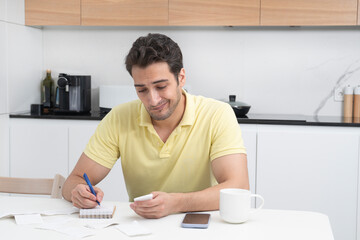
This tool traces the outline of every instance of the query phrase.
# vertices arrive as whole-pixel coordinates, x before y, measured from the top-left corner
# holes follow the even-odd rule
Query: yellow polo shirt
[[[120,157],[125,181],[130,201],[134,198],[154,191],[173,192],[190,192],[202,190],[216,184],[211,171],[211,161],[225,155],[239,153],[246,153],[241,135],[241,131],[232,108],[226,103],[200,96],[194,96],[183,91],[186,97],[186,107],[182,120],[164,143],[160,138],[154,128],[149,115],[141,101],[137,100],[114,107],[99,124],[94,134],[90,139],[84,152],[91,159],[110,169]]]

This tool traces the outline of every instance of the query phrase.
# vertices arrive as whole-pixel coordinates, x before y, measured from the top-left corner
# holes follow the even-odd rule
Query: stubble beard
[[[165,100],[168,102],[169,108],[166,113],[161,114],[163,113],[156,114],[152,112],[148,109],[147,110],[152,119],[158,121],[165,120],[171,116],[177,107],[180,101],[181,97],[181,91],[177,91],[177,97],[174,103],[174,104],[171,105],[171,101],[169,100]]]

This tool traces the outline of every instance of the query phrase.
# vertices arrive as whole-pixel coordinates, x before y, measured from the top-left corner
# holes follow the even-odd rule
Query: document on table
[[[15,215],[15,220],[18,225],[31,224],[36,224],[43,223],[43,221],[40,214],[27,214],[25,215]]]
[[[119,220],[115,219],[81,219],[81,224],[86,227],[93,229],[101,229],[114,225],[116,225],[120,223]]]
[[[7,205],[0,204],[0,214],[0,218],[11,216],[29,214],[54,215],[66,215],[74,213],[79,212],[79,209],[75,207],[69,202],[65,200],[61,199],[36,198],[36,199],[28,197],[11,197],[11,201],[8,201],[8,197],[4,197],[0,196],[0,202],[1,204],[2,198],[7,198]]]
[[[132,237],[135,236],[147,235],[152,233],[149,229],[139,223],[138,221],[134,220],[133,222],[129,223],[119,224],[118,226],[114,227],[128,236]]]
[[[43,224],[35,228],[56,231],[70,236],[76,238],[81,238],[93,235],[97,234],[96,233],[96,231],[80,225],[78,225],[76,220],[70,218],[64,217],[58,217],[55,219],[50,220],[52,221],[47,221]]]
[[[12,216],[28,214],[32,214],[51,215],[66,215],[79,212],[79,209],[78,209],[74,207],[70,207],[72,208],[62,209],[41,210],[35,209],[30,209],[32,208],[24,210],[16,209],[9,209],[5,210],[1,209],[0,212],[0,218]]]

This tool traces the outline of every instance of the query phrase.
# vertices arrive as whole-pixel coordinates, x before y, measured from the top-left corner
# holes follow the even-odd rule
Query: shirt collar
[[[188,125],[193,125],[193,124],[195,120],[195,100],[193,95],[189,94],[184,90],[181,91],[184,93],[186,100],[186,105],[184,114],[182,119],[179,125],[185,126]]]
[[[182,92],[185,96],[186,101],[185,110],[183,117],[179,125],[184,126],[189,125],[193,125],[193,124],[195,120],[195,107],[194,96],[190,95],[186,91],[182,89]],[[139,125],[142,126],[152,126],[152,123],[151,118],[146,109],[143,103],[141,103],[139,121]]]

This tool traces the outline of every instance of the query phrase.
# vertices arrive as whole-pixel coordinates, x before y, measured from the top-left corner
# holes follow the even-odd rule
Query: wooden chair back
[[[4,177],[0,177],[0,192],[7,193],[28,194],[49,195],[53,198],[62,198],[62,187],[65,181],[65,178],[59,174],[56,174],[54,178],[50,179],[44,178],[24,178]]]

